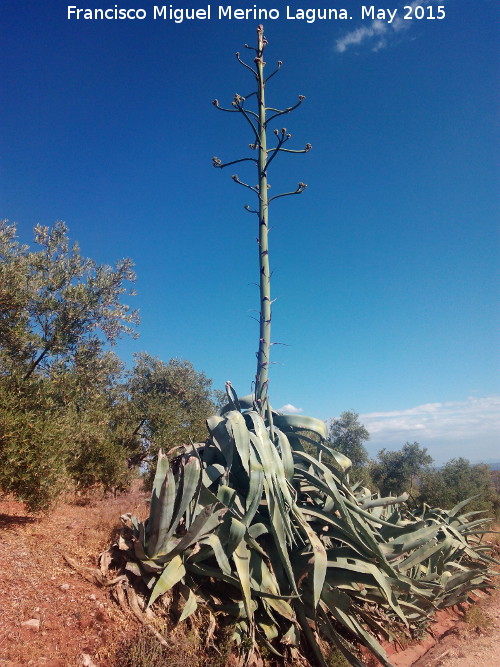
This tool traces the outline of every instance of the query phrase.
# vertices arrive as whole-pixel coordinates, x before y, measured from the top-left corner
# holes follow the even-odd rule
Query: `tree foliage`
[[[435,506],[446,508],[453,506],[465,498],[476,496],[469,509],[474,510],[483,510],[491,514],[497,514],[500,509],[500,496],[495,487],[489,466],[485,464],[471,464],[467,459],[460,457],[448,461],[442,468],[430,470],[423,474],[419,485],[420,497],[423,502]]]
[[[26,501],[31,510],[46,509],[63,488],[74,487],[85,488],[97,483],[107,487],[125,483],[130,475],[128,462],[139,446],[138,439],[123,433],[123,423],[117,418],[127,402],[123,384],[123,365],[115,354],[104,348],[123,334],[136,335],[133,327],[139,318],[122,299],[128,291],[126,283],[135,279],[131,260],[122,260],[113,267],[102,265],[82,256],[76,243],[70,244],[66,226],[60,222],[52,228],[37,226],[34,231],[35,250],[16,241],[16,226],[1,222],[0,231],[0,488]]]
[[[126,388],[129,399],[129,409],[135,424],[139,427],[144,449],[144,457],[154,470],[156,456],[160,448],[167,450],[179,445],[202,440],[206,437],[206,420],[214,411],[216,407],[212,391],[212,381],[202,372],[198,372],[188,360],[172,359],[167,363],[147,353],[136,354],[134,367],[128,378]]]
[[[15,240],[16,228],[4,221],[0,225],[0,275],[2,286],[0,294],[0,351],[3,363],[11,372],[20,372],[25,380],[36,372],[47,373],[54,362],[74,356],[84,343],[90,346],[97,345],[104,340],[112,344],[123,334],[135,335],[134,327],[138,322],[138,313],[122,300],[127,291],[126,283],[136,280],[131,259],[120,260],[115,267],[99,265],[94,261],[81,255],[78,244],[70,245],[67,226],[59,221],[51,228],[39,225],[34,228],[34,240],[38,248],[32,251]]]
[[[365,427],[359,421],[359,414],[353,411],[346,411],[341,414],[339,418],[332,419],[329,425],[328,436],[328,443],[331,448],[342,453],[350,459],[352,463],[352,469],[350,475],[351,481],[359,481],[366,485],[370,485],[370,477],[367,465],[369,460],[368,453],[363,443],[371,438]]]
[[[47,508],[64,488],[67,477],[64,453],[67,447],[67,435],[66,425],[60,418],[60,412],[51,394],[48,381],[41,380],[19,387],[1,377],[0,386],[0,487],[3,492],[12,493],[21,500],[26,500],[29,510],[36,511]]]
[[[429,467],[434,459],[427,453],[427,448],[421,448],[418,442],[411,443],[407,442],[400,451],[389,451],[384,448],[378,453],[377,460],[371,464],[371,476],[380,493],[384,496],[393,495],[397,496],[404,492],[408,492],[411,496],[415,496],[415,485],[417,480]]]
[[[96,354],[90,359],[87,350],[76,355],[76,362],[52,364],[50,375],[42,376],[37,374],[25,380],[15,375],[0,375],[0,488],[5,492],[10,492],[26,502],[30,510],[35,511],[47,509],[63,489],[86,489],[96,484],[109,488],[127,484],[132,474],[127,462],[140,445],[132,437],[121,437],[127,425],[118,418],[124,408],[125,393],[119,383],[123,373],[122,363],[111,352]],[[80,364],[82,355],[87,359],[87,364]]]

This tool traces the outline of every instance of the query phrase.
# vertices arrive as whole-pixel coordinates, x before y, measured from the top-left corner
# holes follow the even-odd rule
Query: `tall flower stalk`
[[[235,182],[253,191],[258,199],[258,209],[253,209],[247,205],[246,210],[257,215],[259,222],[258,246],[259,250],[259,277],[260,299],[259,338],[255,384],[255,402],[261,415],[267,414],[270,420],[270,409],[268,399],[269,367],[270,363],[272,307],[271,290],[271,274],[269,256],[269,205],[275,198],[303,193],[306,185],[300,182],[295,190],[269,197],[268,169],[271,163],[279,152],[296,153],[306,153],[312,148],[308,143],[303,150],[293,150],[283,147],[291,137],[286,128],[274,129],[276,145],[268,149],[268,129],[270,123],[300,106],[305,97],[300,94],[296,105],[282,109],[266,106],[265,95],[267,82],[281,69],[282,62],[278,61],[276,69],[266,78],[265,71],[264,51],[268,43],[261,24],[257,29],[257,48],[251,47],[245,44],[245,48],[254,51],[253,67],[244,62],[240,57],[240,53],[236,53],[237,60],[241,65],[252,73],[256,81],[256,90],[244,97],[235,93],[231,108],[221,107],[217,99],[213,101],[214,106],[223,111],[241,114],[251,126],[253,138],[250,149],[258,152],[258,158],[246,157],[224,163],[217,157],[213,157],[213,165],[217,168],[223,168],[240,162],[249,161],[254,162],[257,168],[258,184],[254,187],[240,180],[237,174],[232,177]],[[250,109],[244,105],[254,95],[256,99],[256,110]]]

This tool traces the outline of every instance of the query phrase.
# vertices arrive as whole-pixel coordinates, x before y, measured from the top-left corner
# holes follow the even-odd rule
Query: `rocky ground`
[[[500,665],[500,594],[497,590],[491,597],[483,598],[462,617],[445,630],[444,634],[437,644],[431,648],[418,660],[412,663],[412,667],[495,667]]]
[[[120,527],[119,516],[129,511],[143,517],[147,511],[146,496],[137,484],[131,492],[118,497],[104,498],[98,494],[94,498],[60,503],[49,515],[33,517],[26,513],[23,504],[10,500],[0,499],[0,667],[120,667],[119,653],[123,644],[138,633],[137,623],[120,609],[107,590],[86,579],[84,567],[96,567],[98,554],[110,544]],[[419,644],[391,656],[396,667],[495,667],[500,664],[500,596],[499,592],[482,600],[466,615],[444,613],[433,627],[434,636],[442,638],[437,641],[430,636]]]
[[[96,555],[106,548],[119,527],[119,514],[129,511],[143,515],[145,510],[145,494],[136,487],[131,493],[115,498],[104,498],[100,495],[80,503],[60,503],[51,514],[37,518],[30,517],[25,511],[22,503],[7,500],[0,503],[0,619],[0,667],[18,667],[26,665],[50,667],[96,666],[103,667],[114,664],[114,656],[119,646],[136,628],[134,624],[110,598],[108,591],[88,581],[65,560],[67,556],[84,566],[96,566]]]

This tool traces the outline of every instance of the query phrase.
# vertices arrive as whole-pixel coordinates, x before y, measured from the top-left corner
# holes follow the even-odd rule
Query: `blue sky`
[[[358,411],[371,434],[370,453],[417,440],[440,462],[462,454],[473,460],[499,458],[498,308],[495,304],[498,281],[498,133],[495,119],[498,61],[498,11],[493,1],[422,2],[426,16],[444,6],[445,19],[404,19],[403,2],[387,3],[398,12],[392,22],[362,18],[360,2],[343,3],[352,19],[307,21],[286,18],[286,3],[256,3],[257,8],[280,10],[280,18],[263,22],[269,42],[266,57],[269,67],[279,59],[285,64],[268,85],[267,100],[271,106],[292,105],[301,93],[308,99],[285,123],[298,149],[311,142],[310,154],[278,158],[269,173],[273,194],[303,181],[309,185],[303,196],[280,199],[271,212],[270,256],[273,273],[273,339],[288,345],[274,347],[270,391],[274,407],[289,406],[325,420],[351,408]],[[242,120],[213,109],[212,99],[229,104],[235,92],[246,95],[253,83],[233,55],[255,39],[256,20],[219,19],[213,2],[211,20],[153,20],[153,1],[117,2],[118,8],[144,8],[145,20],[67,20],[67,1],[3,0],[0,10],[2,45],[1,216],[17,222],[21,240],[30,242],[32,226],[64,220],[85,254],[107,264],[127,255],[135,260],[138,277],[134,302],[141,312],[140,339],[121,341],[116,350],[130,364],[133,352],[145,350],[166,360],[173,357],[188,359],[221,387],[228,378],[242,395],[248,393],[254,374],[258,332],[252,309],[258,308],[256,223],[242,208],[253,200],[230,180],[232,170],[213,170],[210,159],[215,155],[226,161],[246,156],[251,138]],[[75,7],[113,8],[115,3],[87,1]],[[242,179],[255,177],[244,166],[235,170]],[[194,2],[173,7],[207,8],[207,4]],[[253,2],[231,6],[253,8]]]

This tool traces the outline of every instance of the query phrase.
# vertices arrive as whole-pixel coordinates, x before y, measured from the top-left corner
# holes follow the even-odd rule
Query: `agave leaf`
[[[317,639],[310,626],[304,610],[304,606],[299,602],[295,606],[297,618],[301,627],[308,644],[314,656],[317,667],[329,667],[325,660],[319,645]]]
[[[455,505],[452,510],[448,511],[447,513],[449,517],[453,517],[456,516],[459,511],[465,506],[473,500],[479,497],[479,493],[462,501]]]
[[[361,505],[362,509],[367,509],[377,507],[386,507],[384,506],[399,504],[407,501],[409,497],[409,493],[404,493],[397,497],[392,497],[378,498],[364,501]]]
[[[133,547],[135,555],[138,559],[143,560],[148,560],[148,556],[146,555],[144,547],[146,530],[143,522],[139,522],[139,534],[137,539],[133,539]]]
[[[193,522],[188,531],[179,540],[173,548],[167,549],[166,553],[159,553],[155,558],[157,561],[166,562],[175,556],[182,553],[186,549],[200,539],[200,537],[210,533],[219,525],[226,511],[226,508],[218,509],[217,506],[210,505],[206,507],[201,511]]]
[[[225,471],[225,467],[220,464],[212,464],[207,466],[203,472],[203,484],[207,487],[211,486],[214,482],[221,478]]]
[[[375,619],[373,614],[368,611],[361,606],[356,605],[356,614],[362,619],[366,626],[373,629],[375,633],[383,637],[388,641],[395,641],[396,639],[395,635],[390,631],[390,627],[386,622],[382,623]],[[418,611],[421,613],[421,610]]]
[[[126,563],[125,568],[128,572],[129,571],[140,578],[142,575],[140,568],[138,564],[132,561],[130,561]]]
[[[340,651],[353,667],[366,667],[364,663],[360,661],[358,657],[346,646],[346,641],[343,637],[342,640],[327,615],[323,610],[321,616],[321,628],[323,632],[330,641],[335,644]]]
[[[348,570],[354,573],[362,573],[370,575],[383,593],[391,609],[399,616],[403,623],[407,624],[407,620],[398,603],[384,573],[382,573],[377,565],[359,559],[349,558],[342,558],[337,555],[340,550],[334,550],[329,552],[328,568]],[[393,578],[397,579],[397,575]]]
[[[295,517],[306,534],[312,549],[312,553],[313,583],[313,598],[312,603],[315,610],[318,606],[325,580],[327,568],[327,556],[325,548],[319,537],[315,533],[301,514],[299,509],[295,506],[294,511]]]
[[[279,633],[278,629],[275,624],[271,623],[258,622],[258,627],[264,634],[267,640],[271,641],[277,637],[278,637]]]
[[[352,461],[346,456],[340,452],[334,449],[329,447],[322,442],[317,442],[313,441],[312,443],[316,446],[318,450],[327,454],[333,459],[336,466],[344,475],[352,466]]]
[[[189,587],[188,592],[188,596],[186,601],[181,615],[179,619],[179,623],[183,621],[195,612],[198,606],[197,602],[196,597],[191,589]]]
[[[389,660],[385,651],[376,639],[365,630],[353,613],[348,613],[343,610],[341,606],[341,596],[348,597],[340,591],[325,588],[322,598],[326,609],[328,609],[334,618],[352,633],[363,645],[367,646],[370,650],[380,661],[386,667],[393,667]]]
[[[484,510],[477,510],[475,511],[471,511],[464,514],[462,514],[458,517],[463,521],[468,520],[470,516],[474,516],[480,514],[484,514],[488,511]],[[485,520],[487,520],[487,517],[484,517]]]
[[[298,646],[300,642],[300,635],[298,629],[296,625],[292,623],[291,627],[287,631],[283,636],[280,642],[286,645]]]
[[[334,460],[337,465],[343,473],[347,473],[352,466],[352,461],[346,456],[340,452],[331,448],[327,448],[331,456]]]
[[[467,534],[475,534],[474,528],[482,526],[487,523],[493,522],[493,518],[482,518],[476,520],[465,523],[458,526],[456,528],[462,535]],[[499,532],[497,531],[483,531],[486,532]]]
[[[357,534],[361,540],[371,552],[372,557],[376,560],[380,568],[386,572],[390,576],[395,575],[392,565],[389,563],[383,548],[387,546],[380,541],[381,539],[376,531],[372,529],[369,524],[365,521],[363,517],[356,513],[353,513],[352,518],[356,528]],[[349,508],[351,503],[346,503]]]
[[[271,441],[263,420],[257,412],[251,411],[245,414],[245,418],[252,424],[254,432],[250,432],[250,439],[262,466],[264,476],[263,485],[269,513],[269,529],[274,538],[275,544],[291,585],[295,594],[297,591],[287,545],[291,543],[294,531],[290,519],[289,511],[293,504],[293,500],[288,487],[282,461],[278,454],[275,446]]]
[[[244,540],[242,540],[236,547],[232,555],[238,574],[244,602],[251,629],[253,626],[253,610],[251,597],[250,574],[250,553]],[[251,633],[253,636],[253,631]]]
[[[290,443],[286,435],[279,429],[275,426],[274,432],[278,440],[278,444],[281,451],[281,456],[286,479],[289,483],[293,479],[294,471],[294,464],[292,450]]]
[[[157,464],[153,484],[150,508],[150,518],[155,515],[159,500],[161,491],[167,472],[170,468],[170,466],[167,455],[160,448],[158,455]]]
[[[236,619],[248,619],[247,610],[244,601],[235,601],[237,602],[228,603],[216,606],[216,610],[229,615]],[[252,614],[257,610],[258,604],[254,599],[251,602]]]
[[[396,566],[399,571],[405,571],[426,560],[436,553],[440,551],[442,547],[441,543],[429,543],[431,544],[426,544],[415,550],[412,554],[402,561]]]
[[[261,643],[271,654],[275,655],[280,658],[283,658],[283,656],[270,642],[265,635],[265,634],[259,632],[258,634],[259,638],[259,643]]]
[[[484,572],[476,569],[472,569],[468,570],[454,574],[448,578],[444,586],[445,591],[448,592],[461,585],[469,582],[479,576],[482,580],[484,577]]]
[[[176,494],[176,486],[174,476],[166,458],[158,461],[157,470],[160,466],[163,475],[163,469],[168,465],[161,484],[153,489],[149,519],[147,525],[147,542],[144,548],[151,558],[156,551],[159,543],[159,536],[160,530],[165,531],[169,526],[173,516]]]
[[[346,499],[341,496],[333,478],[326,467],[322,465],[328,473],[321,479],[308,471],[300,469],[300,476],[304,477],[310,484],[321,490],[333,499],[335,509],[339,511],[354,535],[356,532],[351,515],[347,510],[346,505]],[[301,452],[293,452],[307,460],[313,458]],[[320,467],[321,472],[323,472]]]
[[[500,531],[490,530],[482,530],[480,531],[476,530],[468,531],[470,530],[461,531],[462,535],[466,536],[470,535],[475,537],[489,534],[500,534]],[[487,550],[491,549],[491,546],[487,544],[481,545],[477,544],[475,547],[476,552],[479,549],[487,549]]]
[[[268,501],[268,506],[270,518],[269,529],[274,539],[274,543],[290,585],[294,593],[298,595],[298,592],[287,546],[287,532],[285,528],[285,520],[277,505],[274,500],[274,496],[269,491],[268,484],[265,480],[264,487]]]
[[[253,394],[242,397],[237,397],[238,402],[240,410],[246,410],[254,408],[254,398]],[[221,416],[225,415],[228,411],[234,410],[234,401],[228,403],[221,408],[220,413]]]
[[[241,585],[238,577],[234,575],[226,575],[218,568],[209,566],[204,563],[195,562],[193,558],[193,561],[189,560],[186,561],[185,566],[186,570],[191,574],[196,575],[202,579],[211,577],[218,581],[222,581],[232,585],[241,594]]]
[[[262,523],[255,523],[257,524],[252,524],[248,529],[248,533],[252,538],[256,539],[262,535],[270,533],[267,527]]]
[[[321,475],[324,482],[327,486],[335,499],[342,503],[343,499],[339,492],[340,488],[348,496],[355,500],[355,498],[351,492],[350,488],[346,485],[342,479],[335,475],[333,471],[320,461],[309,454],[301,451],[294,451],[295,457],[308,462],[315,473]]]
[[[230,563],[219,538],[216,534],[213,533],[208,535],[200,540],[200,543],[208,544],[211,548],[215,556],[217,563],[224,574],[228,575],[232,575],[231,567]]]
[[[329,528],[328,537],[343,542],[362,555],[366,557],[373,557],[373,553],[356,533],[351,530],[343,518],[327,512],[314,508],[314,506],[301,504],[299,507],[303,515],[318,520],[314,522],[313,529],[320,530],[319,526],[323,527],[326,524]]]
[[[243,467],[248,476],[250,473],[250,441],[249,434],[244,417],[240,412],[230,411],[225,415],[227,420],[226,427],[230,435],[238,453]]]
[[[134,537],[137,538],[139,534],[139,524],[138,520],[135,516],[130,513],[125,513],[120,516],[120,520],[122,524],[122,526],[127,527],[132,531]]]
[[[276,426],[286,434],[301,431],[310,431],[316,433],[326,440],[328,435],[326,423],[318,419],[301,415],[289,415],[275,414],[273,417],[273,421]]]
[[[178,582],[185,576],[186,572],[181,556],[177,555],[167,565],[158,579],[151,593],[148,604],[149,608],[159,596],[167,592]]]
[[[350,500],[346,498],[345,501],[346,506],[350,508],[355,513],[359,516],[364,518],[367,521],[378,526],[384,526],[388,527],[393,530],[403,531],[408,528],[405,524],[400,525],[396,525],[384,519],[375,516],[369,512],[364,510],[355,503]]]
[[[252,551],[250,557],[250,564],[252,580],[252,586],[256,594],[264,596],[268,605],[275,611],[285,618],[291,621],[295,621],[295,616],[292,607],[284,600],[280,594],[279,586],[277,581],[262,558],[256,553]]]
[[[250,445],[250,458],[249,462],[250,466],[250,473],[248,493],[246,499],[245,514],[243,518],[243,522],[246,526],[250,525],[257,511],[262,498],[264,474],[262,465],[257,458],[254,446]]]
[[[166,549],[166,544],[175,531],[180,521],[184,516],[189,504],[191,503],[197,494],[198,487],[201,481],[201,465],[200,461],[197,457],[192,456],[183,467],[182,486],[178,491],[175,505],[175,515],[171,518],[171,522],[169,526],[167,522],[169,512],[165,512],[166,518],[161,520],[158,530],[158,538],[156,544],[156,550],[161,553],[165,553]]]
[[[231,469],[233,461],[234,447],[232,437],[227,429],[225,417],[217,416],[213,416],[208,419],[207,420],[206,424],[212,438],[215,443],[220,449],[225,460],[227,471]]]
[[[224,505],[230,510],[234,504],[235,497],[236,493],[235,489],[234,489],[227,485],[220,485],[217,490],[216,500]]]

